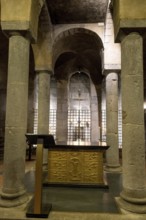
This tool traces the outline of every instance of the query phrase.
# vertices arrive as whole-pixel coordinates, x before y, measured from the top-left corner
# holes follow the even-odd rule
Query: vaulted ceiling
[[[102,49],[103,49],[103,45],[101,40],[99,36],[94,33],[94,32],[80,28],[75,28],[77,29],[72,29],[72,33],[68,31],[62,33],[62,37],[60,36],[59,35],[58,39],[54,45],[54,52],[53,56],[54,66],[54,73],[57,79],[63,79],[68,78],[69,74],[73,72],[80,71],[89,73],[92,79],[95,84],[100,84],[102,80],[101,58],[100,54]]]
[[[70,72],[78,70],[80,68],[86,70],[91,73],[92,73],[91,78],[93,77],[94,82],[97,83],[101,82],[101,61],[99,53],[100,53],[101,45],[96,45],[95,40],[90,34],[78,33],[65,39],[61,43],[60,40],[56,46],[57,50],[64,41],[64,46],[66,50],[64,54],[62,49],[62,54],[58,52],[59,57],[56,61],[55,68],[55,75],[60,78],[67,76],[67,72],[71,71]],[[105,21],[106,13],[109,0],[52,0],[46,0],[48,9],[50,15],[51,21],[53,25],[64,24],[69,24],[90,23],[97,23]],[[73,53],[69,51],[75,51]],[[68,49],[66,48],[69,44]]]
[[[51,18],[52,23],[55,24],[64,24],[69,23],[67,24],[76,23],[93,23],[104,22],[107,8],[108,2],[108,0],[46,0],[49,11]]]

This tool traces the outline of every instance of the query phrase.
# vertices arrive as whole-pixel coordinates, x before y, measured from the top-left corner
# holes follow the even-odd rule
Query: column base
[[[19,197],[10,198],[0,197],[0,207],[10,208],[11,207],[19,206],[27,202],[28,202],[29,198],[27,194],[25,194]]]
[[[43,163],[43,168],[42,166],[43,171],[48,171],[48,163]]]
[[[43,176],[42,174],[43,178],[43,181],[41,182],[46,183],[48,180],[48,170],[43,170]]]
[[[104,171],[109,172],[114,172],[118,173],[122,172],[122,167],[120,165],[116,166],[105,165],[104,167]]]
[[[129,213],[142,214],[146,214],[146,204],[138,204],[130,203],[126,201],[120,197],[116,197],[115,200],[116,198],[116,202],[122,214],[123,212],[124,214],[128,212]]]

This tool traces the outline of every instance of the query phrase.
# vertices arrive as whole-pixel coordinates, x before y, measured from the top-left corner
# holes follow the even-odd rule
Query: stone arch
[[[62,32],[55,39],[53,43],[53,64],[54,72],[56,76],[60,77],[59,73],[62,73],[62,76],[66,77],[64,76],[69,73],[66,72],[70,71],[73,72],[78,70],[80,68],[92,73],[91,76],[92,80],[95,81],[95,84],[99,84],[101,82],[102,76],[102,72],[101,67],[102,65],[101,52],[104,48],[103,43],[100,37],[94,32],[90,30],[82,28],[73,28]],[[69,52],[73,54],[72,59],[68,60],[69,57],[66,56],[66,59],[62,59],[62,54],[66,54]],[[62,66],[62,67],[58,66],[58,60],[62,60]],[[64,69],[63,66],[63,62],[64,64]]]
[[[103,43],[101,39],[95,32],[88,29],[82,28],[72,28],[70,29],[69,29],[59,34],[58,35],[55,39],[54,41],[54,45],[59,39],[61,39],[68,36],[73,35],[77,33],[84,33],[89,35],[95,38],[95,40],[100,42],[103,47]]]
[[[90,36],[90,38],[95,42],[95,46],[96,44],[98,48],[100,44],[101,49],[102,48],[104,48],[103,42],[102,41],[100,37],[94,32],[88,29],[82,28],[73,28],[62,32],[63,33],[58,34],[53,43],[53,62],[54,64],[56,60],[59,55],[55,55],[56,46],[61,43],[63,40],[72,36],[73,37],[77,34],[81,34],[86,36]],[[58,50],[58,54],[62,53],[63,51],[64,53],[64,49],[61,47],[59,52]]]

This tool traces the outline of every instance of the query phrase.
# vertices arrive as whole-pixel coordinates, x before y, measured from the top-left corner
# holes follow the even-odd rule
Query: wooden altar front
[[[80,146],[72,145],[56,145],[48,148],[48,181],[47,179],[48,184],[75,185],[88,185],[105,186],[106,184],[104,180],[103,163],[103,154],[108,148],[108,146],[96,145],[98,146],[84,146],[78,145]]]

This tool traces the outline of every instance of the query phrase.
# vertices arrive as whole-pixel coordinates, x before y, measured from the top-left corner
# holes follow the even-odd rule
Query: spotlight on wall
[[[81,67],[79,65],[78,68],[77,72],[80,74],[81,72]]]

